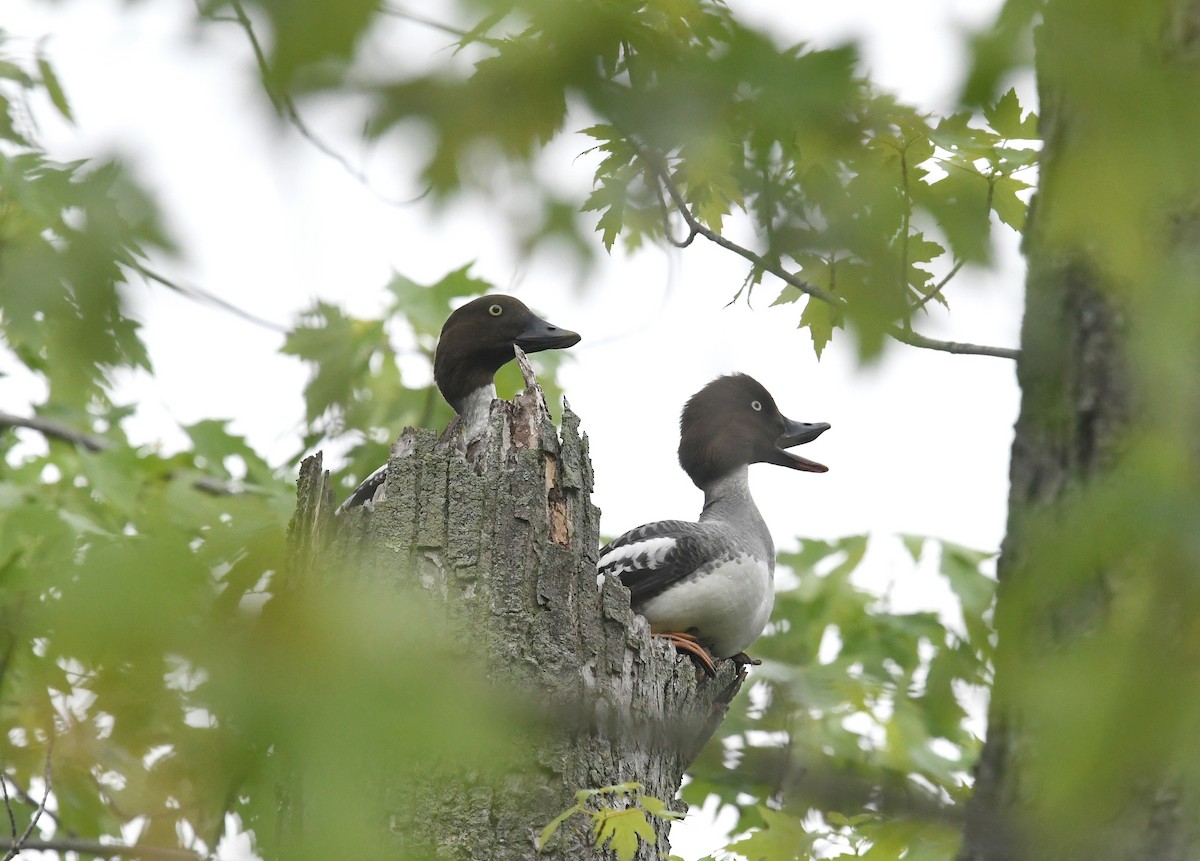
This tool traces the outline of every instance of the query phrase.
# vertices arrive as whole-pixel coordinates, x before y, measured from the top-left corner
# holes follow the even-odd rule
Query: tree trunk
[[[1102,3],[1050,0],[1037,39],[1043,149],[1040,183],[1026,236],[1029,276],[1018,373],[1023,398],[1012,451],[1009,522],[999,567],[997,664],[987,739],[977,769],[960,861],[1025,861],[1029,859],[1186,859],[1200,853],[1197,644],[1200,513],[1200,289],[1200,2]]]
[[[394,783],[388,791],[398,795],[389,827],[405,851],[455,859],[521,859],[535,857],[535,841],[544,826],[576,802],[575,792],[634,781],[676,811],[683,805],[674,800],[683,772],[719,724],[744,677],[732,661],[720,662],[717,678],[708,679],[661,641],[651,639],[645,621],[631,614],[628,591],[613,579],[596,587],[599,511],[591,504],[592,471],[578,417],[565,408],[560,439],[529,367],[522,361],[529,387],[512,402],[494,402],[488,439],[482,450],[464,458],[451,433],[438,440],[431,431],[407,429],[392,450],[384,500],[342,518],[333,550],[341,560],[354,559],[361,570],[400,589],[419,587],[441,601],[455,639],[480,644],[479,657],[497,686],[516,688],[539,707],[541,722],[523,754],[524,768],[505,776],[502,788],[470,774],[433,773]],[[592,820],[582,812],[565,820],[540,857],[566,859],[612,858],[611,849],[596,847]],[[668,850],[666,822],[652,818],[658,840],[637,850],[639,859],[664,859]],[[623,807],[632,800],[613,795],[593,802]]]

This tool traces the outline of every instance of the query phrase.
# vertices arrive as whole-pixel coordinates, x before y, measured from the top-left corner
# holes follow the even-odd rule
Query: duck
[[[463,429],[467,446],[486,437],[492,401],[496,399],[495,374],[508,362],[515,358],[514,346],[527,353],[570,348],[582,340],[579,334],[551,323],[536,314],[517,298],[502,294],[488,294],[468,302],[451,313],[441,329],[434,356],[434,380],[439,393],[454,410]],[[385,483],[387,468],[386,463],[368,476],[338,508],[336,514],[376,501]]]
[[[705,497],[698,521],[662,520],[633,528],[601,548],[598,559],[599,577],[617,577],[630,593],[632,609],[649,623],[652,635],[663,638],[692,657],[709,676],[714,676],[716,659],[734,658],[740,665],[761,663],[745,653],[764,631],[774,604],[775,547],[769,530],[751,494],[748,479],[750,464],[767,463],[803,472],[825,473],[828,467],[787,450],[812,441],[830,428],[830,424],[797,422],[783,415],[766,387],[747,374],[737,373],[714,378],[687,401],[680,418],[679,464]]]

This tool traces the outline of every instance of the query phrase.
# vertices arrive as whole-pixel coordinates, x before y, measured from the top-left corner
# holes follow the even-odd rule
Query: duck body
[[[633,609],[650,622],[652,631],[693,633],[716,658],[728,658],[743,652],[762,634],[773,607],[774,544],[766,525],[748,490],[748,470],[742,467],[712,489],[698,523],[675,520],[660,521],[637,527],[614,540],[601,551],[600,572],[618,576],[630,592]]]
[[[795,422],[783,416],[764,387],[748,375],[738,374],[716,379],[690,399],[682,414],[679,456],[681,465],[706,496],[698,522],[671,520],[654,522],[630,530],[601,549],[598,566],[599,574],[617,576],[630,591],[633,610],[647,619],[654,634],[669,638],[711,671],[711,658],[741,657],[766,628],[774,603],[775,548],[770,532],[749,490],[748,471],[750,463],[765,462],[809,472],[824,472],[827,468],[785,450],[789,447],[812,441],[830,425]]]
[[[515,357],[514,346],[528,353],[572,347],[582,339],[577,333],[557,326],[536,315],[521,300],[502,294],[490,294],[472,300],[451,313],[442,328],[434,354],[434,379],[439,392],[455,411],[464,433],[464,448],[486,436],[491,405],[496,398],[494,376],[501,367]],[[338,514],[376,500],[382,492],[387,472],[386,464],[373,472],[337,510]]]

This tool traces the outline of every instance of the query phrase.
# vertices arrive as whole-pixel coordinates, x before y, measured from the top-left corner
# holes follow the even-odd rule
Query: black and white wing
[[[381,491],[386,481],[387,469],[387,463],[377,469],[361,482],[354,492],[336,509],[335,514],[340,515],[351,509],[370,503],[378,501],[377,496]]]
[[[689,577],[706,563],[711,562],[711,539],[699,523],[671,520],[651,523],[630,530],[600,549],[598,568],[599,575],[616,575],[630,591],[633,605],[649,600],[673,584]]]

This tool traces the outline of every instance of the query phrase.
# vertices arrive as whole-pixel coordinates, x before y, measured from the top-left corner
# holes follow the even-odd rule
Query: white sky
[[[563,259],[517,260],[505,237],[504,216],[474,200],[435,217],[424,204],[390,207],[291,130],[273,124],[258,86],[248,45],[232,24],[193,30],[191,4],[6,0],[3,25],[28,55],[42,35],[79,121],[73,130],[42,113],[43,141],[59,160],[116,152],[124,156],[161,203],[184,256],[159,268],[266,318],[285,324],[319,297],[361,314],[377,314],[393,269],[426,283],[473,259],[474,273],[519,296],[545,317],[584,335],[560,378],[590,440],[603,533],[614,535],[648,520],[696,517],[702,498],[676,464],[677,420],[684,400],[715,375],[740,369],[761,380],[792,419],[832,422],[833,428],[803,452],[831,468],[824,476],[760,466],[751,471],[756,498],[780,548],[794,547],[794,536],[929,534],[981,548],[996,548],[1004,532],[1009,447],[1018,401],[1013,362],[890,346],[879,364],[860,369],[849,337],[836,338],[817,363],[806,334],[795,331],[799,306],[768,309],[780,285],[757,287],[753,306],[724,307],[745,277],[745,263],[699,239],[686,251],[645,250],[631,257],[618,249],[586,283]],[[181,442],[174,425],[204,418],[233,418],[233,428],[278,462],[297,448],[306,369],[278,352],[281,336],[156,288],[139,292],[136,308],[157,374],[129,380],[121,394],[141,405],[134,436],[171,447]],[[736,0],[729,5],[786,39],[826,45],[860,36],[867,68],[876,83],[931,111],[946,109],[961,78],[960,32],[991,19],[999,0],[783,2]],[[1017,345],[1024,277],[1015,236],[1005,231],[997,268],[962,273],[950,292],[953,314],[935,310],[921,331],[932,336],[1008,346]],[[366,151],[346,133],[345,114],[327,103],[300,108],[316,132],[367,171],[380,194],[400,199],[414,196],[413,163],[392,147]],[[944,595],[936,579],[915,574],[886,540],[874,555],[873,576],[889,584],[898,609],[937,606]],[[582,197],[590,187],[592,162],[574,157],[591,144],[571,134],[550,151],[556,180]],[[0,378],[0,409],[25,414],[36,393],[20,375]],[[675,826],[672,840],[684,858],[699,857],[718,843],[709,830]],[[398,35],[448,55],[449,38],[406,23]],[[425,2],[419,10],[432,18],[443,4]]]

